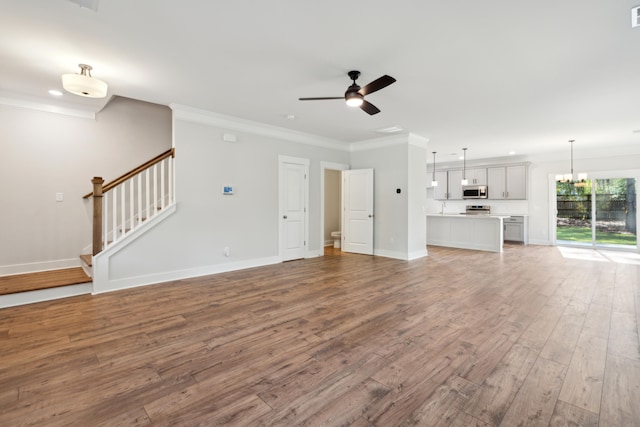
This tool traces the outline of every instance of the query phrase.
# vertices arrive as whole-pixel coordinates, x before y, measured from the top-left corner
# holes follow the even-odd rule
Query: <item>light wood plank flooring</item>
[[[95,296],[90,295],[0,310],[0,425],[93,426],[135,425],[344,426],[525,426],[640,426],[640,347],[638,339],[640,289],[638,265],[564,258],[555,247],[507,245],[503,254],[431,247],[427,258],[406,262],[378,257],[345,254],[298,261]]]

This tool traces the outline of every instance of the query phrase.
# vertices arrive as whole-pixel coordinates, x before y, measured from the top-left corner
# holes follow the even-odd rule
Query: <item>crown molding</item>
[[[0,95],[0,105],[4,105],[6,106],[26,109],[63,115],[75,117],[95,120],[96,113],[92,111],[61,105],[56,105],[37,100],[24,99],[5,96]]]
[[[306,133],[261,123],[186,106],[172,103],[168,106],[172,109],[175,120],[176,119],[223,128],[229,130],[270,137],[297,143],[316,146],[329,149],[343,151],[349,151],[349,146],[347,143]]]
[[[350,151],[353,152],[363,151],[399,145],[412,145],[427,149],[428,139],[412,133],[405,133],[386,137],[372,139],[356,142],[350,144]]]

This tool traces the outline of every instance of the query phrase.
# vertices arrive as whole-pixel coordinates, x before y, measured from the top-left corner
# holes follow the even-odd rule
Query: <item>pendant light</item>
[[[80,70],[80,74],[66,74],[62,75],[62,83],[65,90],[71,93],[81,96],[93,98],[102,98],[106,97],[108,87],[106,83],[91,76],[92,66],[84,64],[79,64]]]
[[[436,151],[432,152],[433,156],[433,163],[432,180],[431,184],[433,188],[434,187],[438,186],[438,183],[435,176],[436,160]]]
[[[586,185],[587,175],[586,173],[578,173],[578,179],[574,182],[573,175],[573,142],[576,140],[569,140],[571,149],[570,150],[570,173],[568,174],[556,175],[556,181],[559,182],[568,183],[573,182],[575,187],[583,187]]]
[[[466,152],[467,148],[463,148],[463,173],[462,178],[461,185],[468,185],[468,181],[466,178]]]

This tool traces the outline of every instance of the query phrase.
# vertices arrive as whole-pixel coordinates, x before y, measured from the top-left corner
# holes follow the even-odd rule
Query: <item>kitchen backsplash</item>
[[[460,213],[465,211],[467,205],[489,205],[491,208],[491,213],[496,214],[521,215],[528,215],[528,200],[501,200],[479,199],[470,199],[466,200],[445,200],[444,211],[446,213]],[[441,212],[442,206],[442,201],[427,198],[427,212],[430,213]]]

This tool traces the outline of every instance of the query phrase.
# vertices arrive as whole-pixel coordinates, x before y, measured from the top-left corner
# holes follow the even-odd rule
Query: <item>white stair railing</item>
[[[175,203],[174,192],[174,161],[175,151],[171,149],[104,186],[102,177],[93,178],[94,191],[84,197],[93,197],[94,201],[93,228],[93,256],[116,243],[132,232],[139,228],[144,222],[152,218],[162,210]]]

